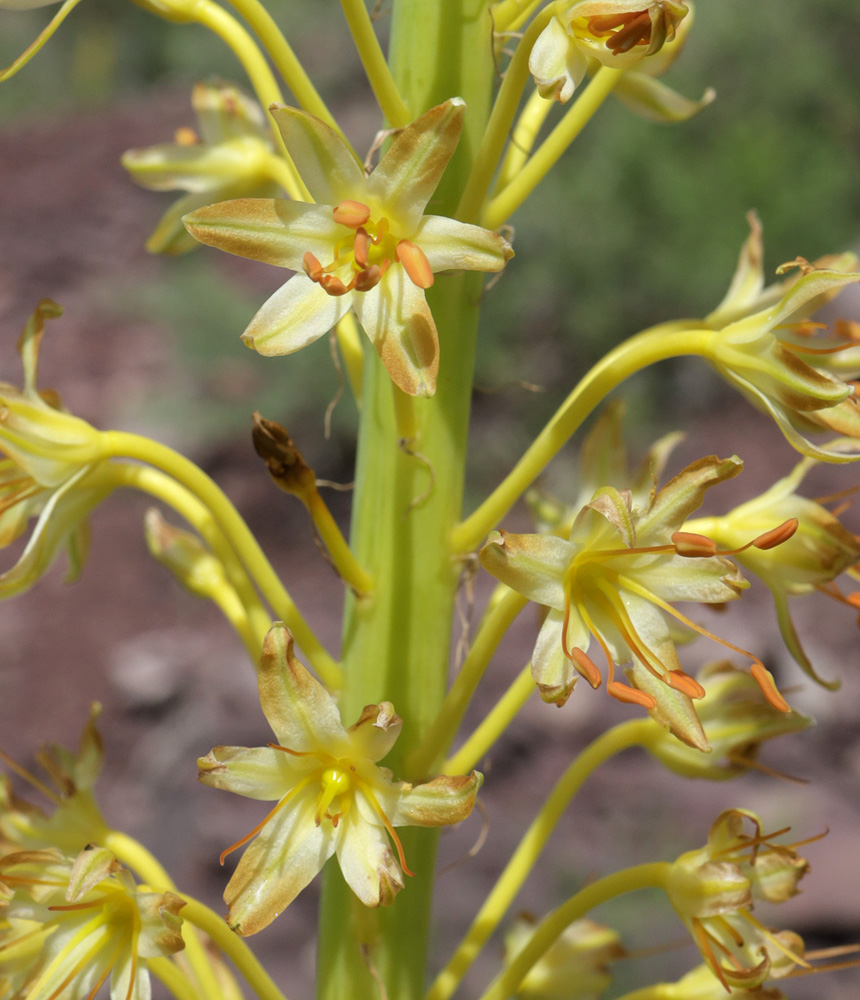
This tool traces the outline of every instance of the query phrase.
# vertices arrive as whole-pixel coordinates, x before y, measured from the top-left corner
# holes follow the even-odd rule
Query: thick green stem
[[[451,553],[450,533],[460,517],[476,334],[482,275],[441,276],[426,296],[439,331],[441,359],[436,396],[412,401],[409,441],[402,441],[403,406],[395,406],[393,386],[374,351],[366,352],[351,541],[352,552],[374,581],[373,595],[363,598],[348,595],[344,629],[341,713],[347,724],[357,718],[364,704],[389,699],[404,719],[403,733],[386,763],[399,779],[411,777],[405,762],[420,743],[443,702],[447,682],[454,601],[461,566]],[[390,908],[364,910],[346,886],[337,867],[330,865],[325,872],[319,943],[318,997],[322,1000],[346,1000],[384,995],[397,1000],[416,1000],[423,995],[437,836],[433,830],[407,829],[401,834],[407,862],[415,874]],[[484,0],[457,0],[432,5],[420,0],[394,0],[390,46],[392,75],[403,98],[415,115],[455,95],[465,98],[467,111],[462,140],[429,207],[434,214],[453,214],[488,116],[493,77],[490,24]]]

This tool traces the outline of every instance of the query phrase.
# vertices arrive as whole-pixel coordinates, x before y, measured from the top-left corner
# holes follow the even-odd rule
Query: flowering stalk
[[[410,444],[402,446],[392,384],[375,351],[366,351],[350,545],[355,556],[376,583],[369,601],[348,595],[344,622],[342,718],[355,718],[369,701],[391,699],[404,721],[402,736],[386,762],[400,778],[419,778],[405,766],[442,706],[447,678],[452,616],[460,565],[452,558],[449,537],[461,509],[467,433],[481,278],[467,273],[443,278],[425,292],[439,335],[441,364],[435,396],[411,400],[414,422]],[[318,1000],[338,1000],[344,996],[378,995],[380,981],[391,998],[415,1000],[423,995],[436,843],[436,831],[407,828],[400,837],[411,868],[419,873],[389,907],[363,912],[334,866],[325,871],[319,941]],[[485,125],[493,77],[488,38],[491,29],[484,2],[477,0],[443,6],[411,0],[396,0],[392,14],[390,60],[393,77],[406,104],[417,112],[458,96],[467,103],[462,138],[433,198],[433,212],[452,215]]]

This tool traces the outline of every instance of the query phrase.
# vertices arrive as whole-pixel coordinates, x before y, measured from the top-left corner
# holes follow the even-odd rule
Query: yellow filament
[[[404,873],[410,877],[414,877],[415,873],[410,870],[406,863],[404,851],[400,839],[369,785],[363,780],[356,778],[357,783],[370,802],[375,811],[381,820],[387,832],[393,841],[397,850],[400,866]]]

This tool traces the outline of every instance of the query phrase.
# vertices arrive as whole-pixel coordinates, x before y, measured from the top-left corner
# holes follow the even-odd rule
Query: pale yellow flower
[[[752,913],[755,900],[780,903],[796,895],[798,882],[808,870],[808,863],[796,853],[795,846],[772,843],[777,833],[765,834],[759,818],[751,811],[734,809],[722,813],[712,827],[705,848],[683,854],[673,865],[666,889],[670,901],[689,929],[707,964],[724,988],[758,989],[768,978],[784,975],[797,965],[807,965],[803,958],[803,943],[797,935],[786,931],[775,933],[766,928]],[[746,833],[747,823],[752,825],[752,832]]]
[[[254,933],[273,921],[336,853],[345,880],[365,906],[389,905],[404,885],[403,873],[411,875],[395,827],[406,825],[432,827],[459,822],[470,813],[482,779],[478,773],[454,777],[442,776],[418,786],[393,780],[390,771],[376,763],[390,752],[403,724],[389,702],[366,706],[356,724],[344,729],[335,701],[293,655],[293,637],[285,626],[277,622],[266,636],[258,676],[262,708],[279,742],[261,748],[217,747],[198,761],[200,778],[204,783],[255,799],[278,801],[256,829],[222,853],[222,857],[252,840],[223,894],[229,908],[228,923],[243,936]]]
[[[563,103],[569,100],[589,69],[589,59],[616,69],[627,68],[658,52],[675,37],[676,30],[689,11],[685,0],[579,0],[553,16],[534,44],[528,65],[542,96],[556,99]]]
[[[151,993],[147,959],[171,956],[183,948],[178,914],[185,902],[175,894],[141,891],[108,850],[90,844],[73,859],[54,849],[13,853],[0,858],[0,886],[5,888],[0,933],[0,974],[28,1000],[82,1000],[94,996],[110,977],[110,1000],[149,1000]]]
[[[369,177],[342,138],[327,124],[302,110],[274,105],[271,110],[294,162],[316,204],[282,200],[238,199],[199,209],[184,219],[189,232],[198,240],[231,253],[294,270],[296,274],[264,304],[242,336],[247,345],[267,356],[291,354],[327,333],[352,308],[394,382],[407,394],[428,396],[434,394],[439,360],[438,331],[424,295],[437,272],[451,270],[500,271],[513,253],[505,240],[489,230],[424,212],[458,143],[465,105],[454,98],[428,111],[400,132]]]

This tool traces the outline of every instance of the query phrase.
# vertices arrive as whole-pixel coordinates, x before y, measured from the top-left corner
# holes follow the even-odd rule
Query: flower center
[[[352,291],[366,292],[378,285],[388,268],[395,263],[401,264],[410,280],[419,288],[426,289],[433,284],[434,278],[429,262],[421,249],[409,240],[397,238],[390,230],[390,223],[384,216],[375,221],[371,217],[371,209],[361,202],[345,200],[333,208],[334,221],[352,231],[335,243],[333,260],[325,267],[310,250],[303,255],[303,268],[308,277],[323,288],[329,295],[340,296]]]
[[[339,761],[335,766],[327,768],[320,777],[320,786],[315,813],[315,821],[318,826],[324,818],[330,820],[333,827],[337,827],[340,818],[348,812],[352,802],[350,794],[352,783],[348,772]],[[350,766],[349,770],[354,771],[354,767]],[[332,811],[333,806],[340,806]]]
[[[606,47],[615,55],[626,53],[638,45],[651,45],[652,24],[649,9],[642,10],[612,15],[597,15],[581,19],[585,24],[582,30],[593,38],[604,39]],[[574,23],[574,31],[578,30]]]

